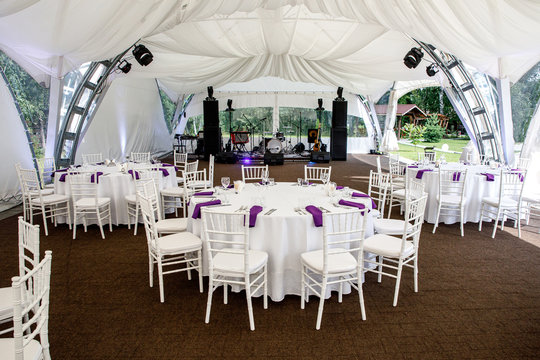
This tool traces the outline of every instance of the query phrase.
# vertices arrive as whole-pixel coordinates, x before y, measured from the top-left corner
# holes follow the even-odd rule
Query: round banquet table
[[[357,211],[357,208],[341,207],[336,207],[331,203],[336,201],[325,194],[324,185],[312,185],[304,188],[293,183],[277,183],[271,186],[261,186],[255,183],[248,183],[240,193],[235,193],[234,189],[225,190],[221,189],[215,192],[215,197],[231,205],[214,207],[214,209],[225,212],[234,212],[245,204],[249,207],[263,203],[263,211],[258,214],[255,226],[249,229],[251,249],[266,251],[269,255],[268,266],[268,294],[273,301],[282,301],[287,294],[300,295],[301,287],[301,269],[300,254],[307,251],[322,249],[322,227],[315,227],[313,218],[311,214],[301,215],[293,210],[298,207],[304,208],[308,205],[323,207],[333,213]],[[191,218],[195,203],[209,201],[210,197],[193,196],[188,209],[188,230],[201,237],[202,220]],[[367,212],[365,237],[373,235],[373,212]],[[204,275],[208,274],[207,250],[204,244],[203,257]],[[367,209],[371,209],[371,200],[367,198],[354,198],[353,201],[365,204]],[[343,192],[339,190],[335,192],[339,198],[343,197]],[[276,209],[272,214],[263,215],[271,209]],[[344,293],[350,292],[350,286],[345,286]],[[330,292],[336,288],[332,288],[327,291],[326,297],[330,296]]]
[[[492,169],[486,165],[466,165],[462,163],[449,163],[444,165],[442,169],[454,170],[457,172],[467,170],[467,177],[464,186],[464,194],[466,201],[464,209],[464,222],[473,222],[477,223],[480,221],[481,203],[482,198],[487,197],[494,197],[498,196],[500,185],[500,169]],[[431,169],[431,171],[424,172],[421,179],[425,186],[425,191],[428,195],[428,199],[425,212],[425,220],[429,223],[434,224],[436,220],[438,204],[437,199],[439,188],[439,169],[431,165],[425,166],[419,164],[417,168],[408,167],[406,172],[410,172],[410,176],[416,177],[420,169]],[[439,221],[446,224],[460,223],[459,214],[456,210],[455,215],[445,215],[441,214]],[[481,173],[489,173],[494,175],[494,181],[487,181],[485,176]]]
[[[110,166],[100,165],[87,165],[81,168],[81,171],[95,171],[103,172],[103,175],[99,176],[98,187],[98,196],[111,198],[111,217],[113,225],[128,224],[127,204],[125,198],[128,195],[135,194],[135,183],[131,175],[121,171],[121,165]],[[160,174],[159,189],[177,186],[176,173],[173,167],[166,167],[168,174],[166,177],[163,172]],[[65,181],[60,181],[61,177],[66,172],[55,172],[54,181],[55,193],[70,195],[69,185],[67,175]],[[66,218],[59,217],[58,222],[66,222]],[[90,220],[89,224],[94,224],[98,222]]]

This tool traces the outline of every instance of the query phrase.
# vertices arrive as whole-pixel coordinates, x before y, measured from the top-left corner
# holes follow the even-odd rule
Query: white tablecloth
[[[102,165],[91,166],[91,171],[101,171],[105,175],[99,176],[98,191],[98,196],[111,198],[111,211],[112,223],[116,225],[128,223],[127,204],[124,196],[135,194],[135,183],[131,175],[126,173],[121,172],[119,165],[110,167]],[[177,187],[176,174],[173,167],[165,167],[170,174],[167,176],[160,175],[159,189],[167,187]],[[63,172],[57,172],[54,177],[55,193],[70,195],[69,186],[67,176],[64,182],[59,180]],[[59,222],[65,222],[65,218],[58,218]]]
[[[326,195],[322,185],[300,187],[290,183],[278,183],[273,186],[266,187],[247,184],[240,194],[235,194],[233,189],[225,191],[221,190],[228,198],[231,205],[216,208],[222,211],[228,211],[233,212],[243,205],[252,206],[261,198],[264,203],[264,209],[257,217],[256,226],[250,229],[250,244],[252,249],[267,251],[269,256],[268,269],[268,290],[270,298],[274,301],[281,301],[286,294],[300,295],[301,273],[300,254],[307,251],[322,249],[322,227],[315,227],[312,215],[300,215],[293,210],[297,207],[310,205],[321,206],[333,212],[347,212],[355,211],[347,208],[336,208],[331,203],[331,198]],[[189,209],[188,230],[201,237],[202,220],[191,218],[195,202],[204,202],[210,199],[193,197]],[[368,213],[366,221],[366,237],[373,235],[372,213]],[[355,198],[351,201],[365,203],[367,207],[371,209],[371,200],[367,198]],[[204,270],[206,276],[208,267],[206,248],[203,248]],[[271,208],[278,209],[270,215],[263,214]],[[220,194],[218,196],[222,201],[224,195]],[[349,287],[343,292],[350,292]]]
[[[481,198],[498,196],[500,185],[500,170],[496,169],[490,169],[489,166],[479,165],[466,165],[459,163],[450,163],[443,166],[444,169],[459,171],[467,170],[467,177],[465,183],[465,196],[466,200],[464,218],[464,222],[479,222],[480,218],[481,204]],[[425,220],[429,223],[435,224],[438,204],[437,202],[439,173],[438,168],[430,167],[433,171],[423,173],[422,180],[425,185],[425,190],[428,194],[428,200],[425,212]],[[439,221],[446,224],[450,224],[459,223],[460,220],[457,211],[456,216],[452,215],[441,215]],[[425,167],[420,166],[420,168],[407,168],[411,176],[415,177],[419,170]],[[490,173],[495,175],[494,181],[487,181],[485,176],[481,173]]]

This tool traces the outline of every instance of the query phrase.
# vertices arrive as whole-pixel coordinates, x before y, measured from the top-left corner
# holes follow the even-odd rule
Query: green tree
[[[517,82],[511,87],[511,98],[513,125],[514,140],[517,142],[523,142],[525,139],[531,119],[533,115],[540,97],[540,62],[532,68]]]
[[[413,145],[417,145],[423,137],[424,133],[424,127],[423,127],[419,125],[415,125],[412,123],[406,123],[402,128],[403,131],[408,139],[410,140]]]
[[[448,125],[452,124],[457,127],[460,122],[459,118],[452,105],[441,87],[426,87],[428,88],[416,89],[402,96],[398,101],[399,104],[416,104],[419,108],[428,113],[440,113],[448,117]],[[442,101],[440,100],[442,95]]]
[[[439,120],[437,114],[431,114],[428,118],[425,125],[423,135],[425,141],[429,143],[435,143],[439,142],[442,138],[445,132],[443,128],[439,124]]]

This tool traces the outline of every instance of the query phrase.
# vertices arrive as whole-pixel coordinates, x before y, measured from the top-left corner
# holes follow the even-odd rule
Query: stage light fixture
[[[345,101],[345,100],[342,95],[343,91],[343,87],[338,87],[337,92],[337,98],[334,99],[337,101]]]
[[[232,108],[232,104],[233,100],[232,99],[228,99],[227,102],[227,109],[225,111],[231,112],[229,111],[234,111],[236,110]]]
[[[132,52],[133,55],[137,61],[140,65],[145,66],[149,65],[153,60],[153,55],[144,45],[140,44],[135,46]]]
[[[435,75],[439,70],[437,66],[434,64],[432,64],[426,67],[426,71],[427,75],[431,77]]]
[[[213,88],[212,86],[208,86],[207,89],[207,93],[208,95],[205,100],[210,101],[216,100],[213,96]]]
[[[403,60],[405,65],[409,68],[416,68],[421,61],[422,58],[424,54],[420,48],[411,48],[411,49],[405,56]]]
[[[122,71],[122,72],[127,74],[131,70],[132,64],[126,61],[127,60],[122,60],[118,65],[118,69]]]
[[[324,109],[322,105],[323,105],[323,100],[324,99],[320,98],[318,100],[318,108],[314,109],[317,111],[324,111]]]

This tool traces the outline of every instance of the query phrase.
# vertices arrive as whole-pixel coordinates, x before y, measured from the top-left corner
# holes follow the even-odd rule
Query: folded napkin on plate
[[[486,181],[494,181],[495,177],[494,174],[488,173],[481,173],[481,175],[483,175],[486,177]]]
[[[212,191],[204,191],[202,192],[194,193],[193,196],[207,196],[212,195],[215,193]]]
[[[169,175],[169,173],[167,169],[163,168],[159,168],[160,171],[162,171],[164,177],[170,176]]]
[[[59,169],[55,171],[51,174],[51,177],[54,177],[55,175],[55,173],[60,173],[64,172],[64,173],[68,171],[68,168],[62,168],[64,169]]]
[[[338,203],[338,204],[346,206],[355,207],[356,207],[361,210],[365,209],[365,205],[360,203],[349,201],[341,199]]]
[[[262,212],[263,208],[262,207],[258,205],[255,205],[251,207],[249,213],[250,213],[249,218],[249,227],[254,227],[256,224],[257,215],[261,212]]]
[[[206,206],[217,205],[221,204],[221,200],[217,199],[218,200],[214,200],[206,202],[197,203],[193,211],[192,217],[193,219],[197,219],[201,217],[201,207]]]
[[[99,183],[99,177],[103,175],[103,172],[98,172],[96,173],[91,175],[91,182],[94,183],[94,182]]]
[[[321,227],[323,222],[322,216],[322,212],[319,208],[312,205],[310,205],[305,208],[306,210],[307,211],[312,214],[314,222],[315,227]]]
[[[131,169],[127,171],[135,180],[139,180],[140,178],[139,172],[135,170],[135,171]]]
[[[372,209],[377,209],[377,206],[374,200],[368,195],[363,193],[353,192],[352,195],[352,197],[356,197],[367,198],[371,199],[372,205]]]
[[[460,180],[461,172],[457,171],[458,172],[454,172],[452,178],[453,181],[458,181]]]
[[[434,171],[431,169],[422,169],[418,171],[416,177],[418,179],[422,179],[423,176],[425,172]]]

